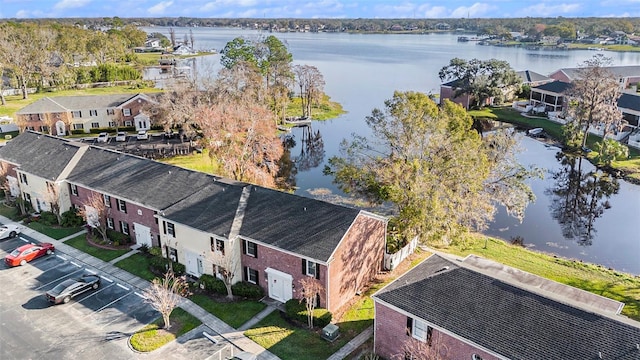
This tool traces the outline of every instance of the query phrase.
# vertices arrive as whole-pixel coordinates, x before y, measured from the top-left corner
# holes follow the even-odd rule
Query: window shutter
[[[244,281],[248,281],[248,276],[247,267],[243,267],[243,275]]]
[[[242,240],[242,253],[246,255],[247,253],[247,247],[246,240]]]
[[[166,235],[167,234],[167,230],[166,221],[163,221],[163,233]]]
[[[302,274],[305,275],[307,274],[306,268],[307,266],[306,260],[304,259],[302,259]]]
[[[320,267],[318,263],[316,263],[315,266],[315,278],[319,280],[320,278]]]
[[[413,319],[411,317],[407,317],[406,328],[407,326],[407,335],[410,336],[412,335],[412,333]]]
[[[255,273],[255,281],[258,286],[260,284],[259,279],[259,271],[256,270]]]
[[[254,244],[254,252],[255,258],[258,258],[258,246],[255,242]]]

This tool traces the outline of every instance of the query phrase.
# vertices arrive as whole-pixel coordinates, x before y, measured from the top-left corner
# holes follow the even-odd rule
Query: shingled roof
[[[533,87],[532,90],[538,89],[555,93],[560,94],[564,93],[567,90],[571,87],[571,84],[566,82],[558,81],[554,81],[539,86]]]
[[[244,237],[257,240],[275,247],[321,261],[326,263],[360,212],[359,210],[265,188],[252,186],[245,211],[243,222],[239,234]]]
[[[640,323],[636,326],[610,317],[590,312],[554,300],[458,265],[434,254],[429,258],[374,295],[375,298],[510,359],[548,359],[569,360],[597,359],[600,353],[604,359],[636,360],[640,358]]]
[[[623,93],[620,97],[617,102],[618,107],[624,109],[632,110],[640,112],[640,96],[633,94]]]
[[[20,109],[16,114],[36,114],[50,112],[58,112],[71,111],[81,109],[89,109],[93,108],[97,109],[114,108],[139,95],[140,94],[111,94],[109,95],[97,95],[75,96],[66,96],[46,97],[38,100]]]
[[[14,138],[10,141],[0,148],[0,158],[15,164],[19,165],[20,169],[48,180],[55,181],[60,175],[79,149],[80,144],[68,141],[50,136],[27,131]]]
[[[618,78],[633,77],[640,76],[640,65],[627,65],[623,66],[610,66],[604,68]],[[557,70],[562,72],[566,75],[568,79],[572,80],[572,81],[580,77],[580,71],[586,68],[576,67],[571,68],[564,68]]]
[[[214,176],[135,156],[114,151],[94,146],[91,146],[83,155],[81,159],[68,176],[68,181],[94,190],[133,201],[153,209],[162,210],[191,195],[199,189],[217,180]]]

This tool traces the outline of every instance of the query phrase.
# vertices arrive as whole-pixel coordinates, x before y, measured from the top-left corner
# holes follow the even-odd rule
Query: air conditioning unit
[[[330,342],[334,341],[338,338],[339,334],[339,327],[334,324],[329,324],[323,328],[322,333],[322,337],[326,340]]]

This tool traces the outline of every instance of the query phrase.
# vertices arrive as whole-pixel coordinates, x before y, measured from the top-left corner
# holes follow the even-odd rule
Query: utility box
[[[334,324],[329,324],[323,328],[322,333],[322,337],[326,340],[330,342],[332,342],[338,338],[339,334],[339,327]]]

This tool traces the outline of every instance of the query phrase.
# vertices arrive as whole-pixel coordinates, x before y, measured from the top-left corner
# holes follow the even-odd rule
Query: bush
[[[146,244],[141,244],[138,250],[142,253],[144,254],[148,254],[150,249],[148,245]]]
[[[76,227],[81,226],[84,222],[83,218],[77,214],[76,210],[75,209],[71,209],[61,214],[62,219],[61,226],[66,227]]]
[[[185,265],[176,262],[172,262],[172,267],[174,272],[177,276],[181,276],[185,274],[186,273],[186,269]]]
[[[289,299],[285,304],[286,314],[289,318],[299,322],[303,324],[307,324],[307,312],[305,303],[300,301],[297,299]],[[332,313],[323,308],[315,308],[313,314],[313,323],[315,327],[324,327],[330,323],[332,319]]]
[[[205,290],[218,294],[222,295],[226,295],[227,293],[226,287],[223,281],[211,275],[205,274],[199,278],[200,283],[204,285]]]
[[[233,295],[250,299],[254,299],[256,300],[261,299],[264,295],[264,291],[260,286],[246,282],[239,282],[231,286]]]
[[[160,247],[156,246],[152,247],[151,247],[148,252],[150,255],[160,257],[162,256],[162,250]]]
[[[115,230],[107,229],[107,235],[108,239],[112,241],[115,246],[124,245],[132,243],[132,240],[130,236],[116,231]]]
[[[46,211],[41,213],[40,212],[40,217],[39,222],[40,222],[45,225],[49,226],[54,225],[58,225],[57,217],[56,216],[53,212]]]
[[[160,257],[154,257],[149,260],[149,266],[153,272],[160,273],[165,273],[168,268],[168,261],[166,258]]]

